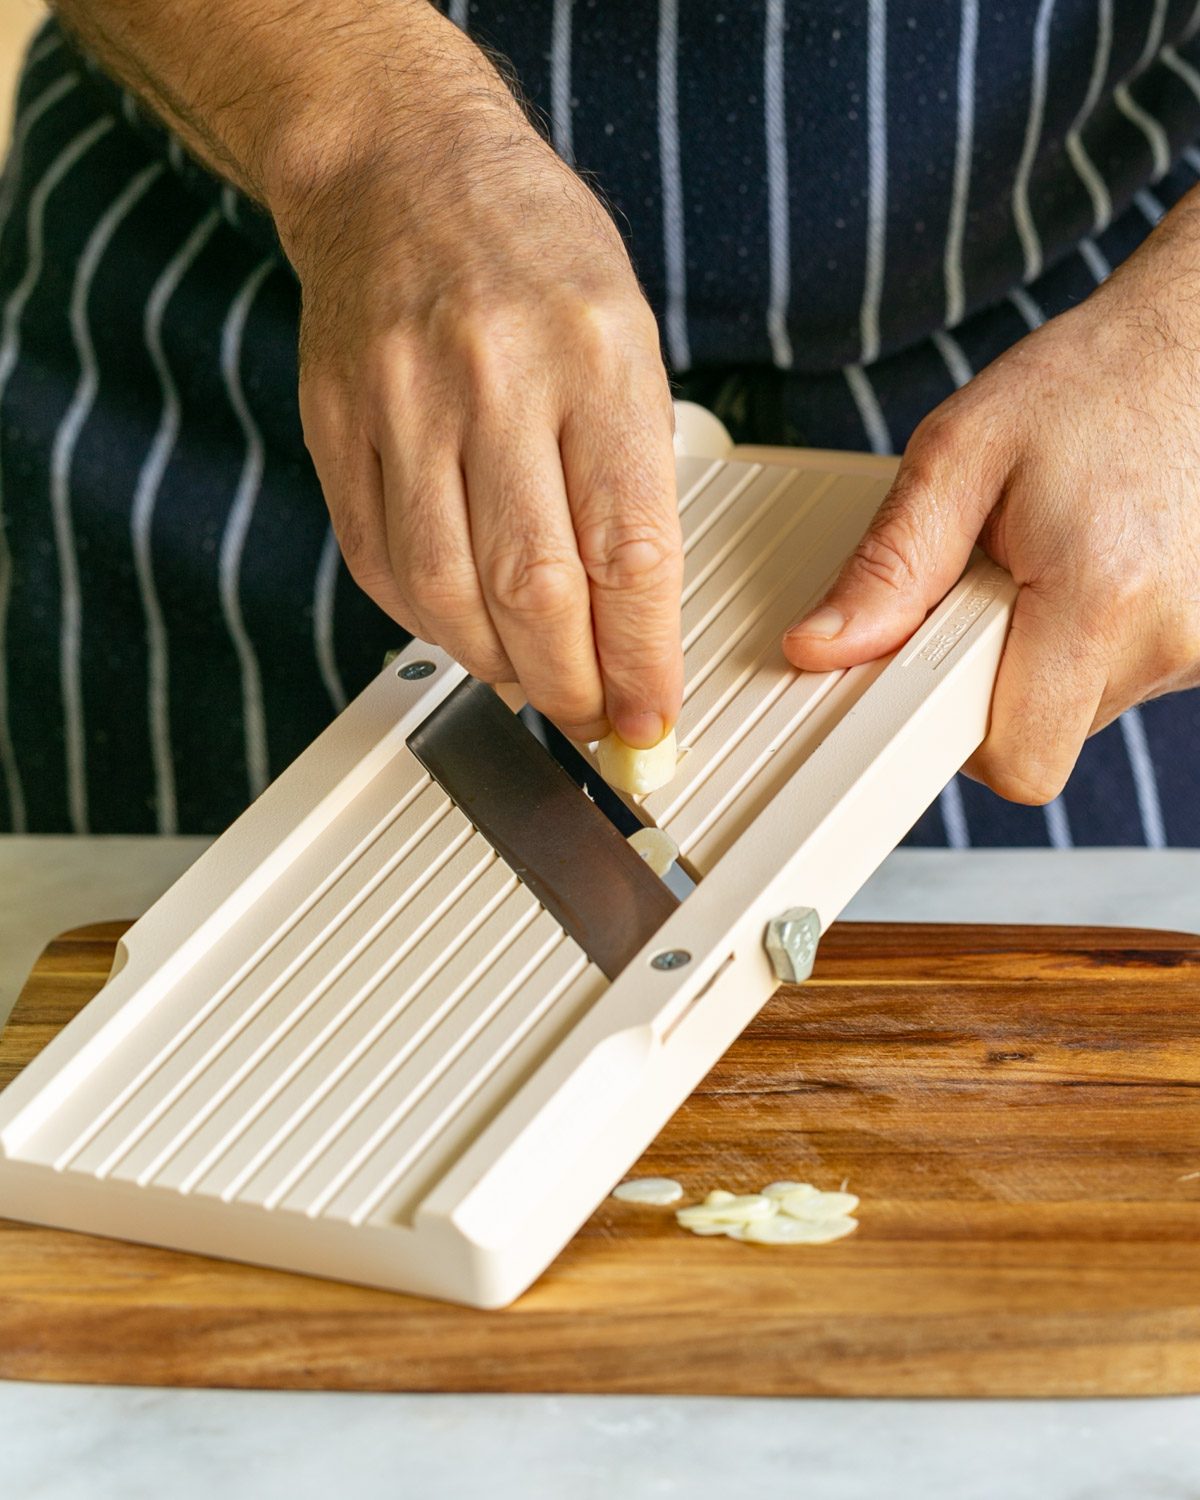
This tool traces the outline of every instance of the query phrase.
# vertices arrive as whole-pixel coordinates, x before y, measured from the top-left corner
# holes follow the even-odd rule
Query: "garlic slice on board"
[[[816,1221],[806,1221],[780,1214],[764,1220],[737,1224],[728,1230],[729,1237],[752,1243],[797,1243],[816,1244],[833,1242],[854,1232],[858,1226],[857,1221],[847,1216],[835,1216]]]
[[[859,1198],[852,1194],[840,1192],[818,1192],[814,1194],[795,1193],[786,1195],[778,1202],[782,1213],[797,1219],[814,1222],[853,1213],[859,1206]]]
[[[811,1184],[786,1180],[769,1183],[760,1190],[761,1195],[774,1199],[781,1199],[795,1195],[799,1202],[801,1194],[810,1197],[817,1196],[818,1189]]]
[[[756,1194],[735,1196],[724,1202],[692,1205],[676,1211],[677,1221],[685,1227],[692,1227],[697,1224],[741,1223],[772,1217],[776,1211],[776,1206],[771,1200]]]
[[[678,1201],[683,1195],[683,1189],[680,1183],[673,1179],[649,1177],[651,1178],[627,1180],[621,1183],[613,1190],[612,1197],[624,1201],[649,1205],[667,1205]]]

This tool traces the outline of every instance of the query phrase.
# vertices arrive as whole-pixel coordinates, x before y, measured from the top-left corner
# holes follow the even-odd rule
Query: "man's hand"
[[[993,699],[990,734],[966,769],[1011,800],[1041,805],[1063,788],[1086,737],[1141,700],[1200,684],[1200,200],[1193,194],[1089,301],[1031,334],[930,415],[908,445],[899,475],[877,518],[822,605],[784,637],[784,651],[795,665],[815,671],[853,665],[898,648],[957,579],[976,541],[1011,573],[1021,588]]]
[[[512,108],[492,102],[462,106],[428,131],[408,131],[397,150],[280,221],[304,288],[301,346],[301,408],[306,435],[347,564],[361,587],[407,630],[442,646],[485,681],[519,680],[532,703],[577,740],[598,738],[612,725],[632,746],[654,745],[674,723],[681,695],[680,601],[682,553],[675,494],[672,408],[654,318],[638,288],[619,234],[601,205]]]
[[[530,700],[575,739],[600,738],[610,725],[633,747],[654,745],[673,724],[680,706],[682,549],[675,494],[672,409],[656,326],[615,226],[592,192],[543,143],[486,56],[424,0],[325,0],[312,6],[271,0],[57,0],[60,13],[99,57],[168,120],[197,155],[268,207],[303,287],[300,412],[343,553],[359,585],[401,625],[448,650],[484,680],[519,679]]]

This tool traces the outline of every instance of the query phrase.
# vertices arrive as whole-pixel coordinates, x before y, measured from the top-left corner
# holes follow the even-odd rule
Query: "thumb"
[[[904,643],[962,574],[995,497],[995,489],[982,482],[977,463],[958,464],[941,439],[942,456],[935,461],[919,429],[909,446],[892,487],[863,538],[820,603],[785,634],[782,647],[789,662],[805,670],[822,671],[851,666],[886,655]]]

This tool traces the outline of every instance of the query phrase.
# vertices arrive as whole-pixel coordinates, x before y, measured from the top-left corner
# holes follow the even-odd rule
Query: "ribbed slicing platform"
[[[22,1148],[21,1156],[63,1172],[344,1221],[407,1222],[424,1194],[602,993],[605,981],[398,741],[389,760],[285,868],[243,917],[168,987],[136,1027],[60,1099]],[[864,529],[887,485],[877,477],[684,458],[679,476],[687,561],[683,619],[687,688],[679,736],[684,755],[675,783],[646,801],[642,814],[669,829],[693,871],[705,872],[872,681],[876,669],[818,677],[796,674],[779,652],[779,634],[819,593]]]
[[[982,739],[1016,586],[997,567],[978,559],[894,658],[843,672],[803,675],[786,664],[779,637],[821,595],[884,498],[892,468],[869,457],[756,453],[741,461],[679,460],[679,486],[686,555],[683,619],[686,682],[677,776],[638,810],[671,834],[699,885],[608,982],[416,760],[406,741],[463,679],[463,669],[437,648],[414,641],[131,930],[111,981],[0,1096],[0,1214],[494,1307],[512,1300],[537,1276],[769,997],[776,982],[763,939],[778,912],[803,904],[827,926]]]
[[[885,661],[847,673],[799,674],[785,661],[779,643],[784,630],[814,604],[867,527],[888,488],[887,479],[814,470],[683,459],[679,476],[686,556],[683,620],[686,690],[678,737],[683,759],[673,783],[641,801],[642,816],[667,830],[679,846],[683,863],[695,874],[705,874],[884,669]]]
[[[399,1218],[603,988],[605,981],[406,751],[401,752],[217,948],[187,973],[129,1038],[49,1119],[24,1154],[65,1170],[359,1222],[386,1201],[389,1216]],[[274,919],[267,934],[261,931],[267,905]]]

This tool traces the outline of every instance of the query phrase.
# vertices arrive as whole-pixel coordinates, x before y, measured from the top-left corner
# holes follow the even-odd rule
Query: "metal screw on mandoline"
[[[435,664],[428,661],[422,660],[409,663],[400,668],[397,675],[402,679],[408,681],[420,680],[433,674],[436,670]]]
[[[687,950],[678,949],[664,951],[655,955],[650,962],[652,968],[661,971],[671,971],[682,967],[689,963],[692,955]]]

